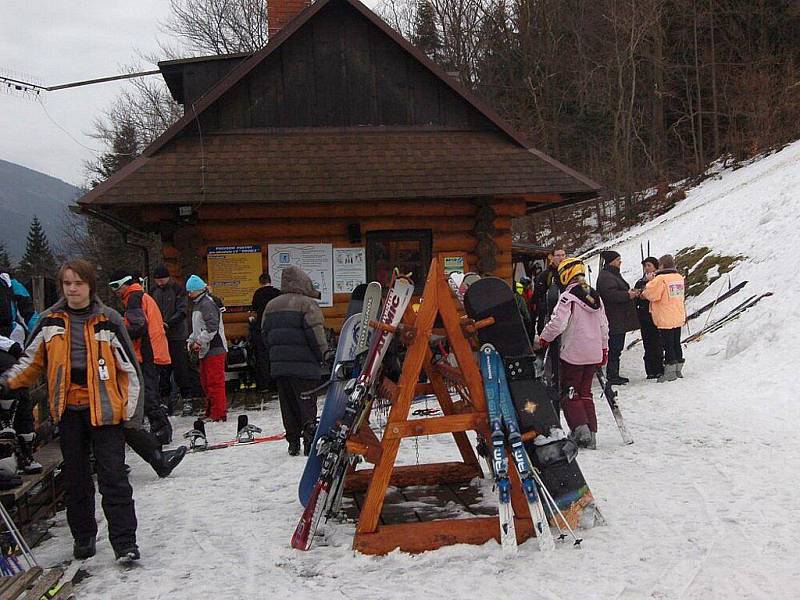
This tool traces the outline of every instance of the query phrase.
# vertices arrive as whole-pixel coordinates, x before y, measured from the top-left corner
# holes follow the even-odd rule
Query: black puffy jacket
[[[270,363],[270,376],[275,377],[293,377],[305,379],[319,379],[322,373],[320,364],[327,346],[324,330],[324,317],[315,299],[320,297],[307,274],[295,267],[288,267],[281,272],[281,295],[269,302],[265,308],[261,328]]]

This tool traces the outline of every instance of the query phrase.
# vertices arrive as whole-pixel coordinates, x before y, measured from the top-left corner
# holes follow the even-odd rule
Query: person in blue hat
[[[201,384],[208,399],[206,416],[215,421],[227,421],[227,402],[225,386],[225,362],[227,350],[222,311],[210,293],[206,283],[198,275],[191,275],[186,282],[186,290],[193,304],[192,317],[192,331],[187,341],[188,350],[199,354]]]

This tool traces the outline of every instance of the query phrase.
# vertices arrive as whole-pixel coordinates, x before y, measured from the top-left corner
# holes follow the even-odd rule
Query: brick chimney
[[[305,8],[311,4],[311,0],[267,0],[268,33],[270,38],[279,31],[292,19]]]

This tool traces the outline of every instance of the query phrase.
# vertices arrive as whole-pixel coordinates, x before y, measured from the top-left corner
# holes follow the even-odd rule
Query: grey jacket
[[[274,377],[292,377],[317,380],[322,376],[320,364],[327,346],[324,330],[324,317],[315,299],[320,297],[307,274],[297,267],[288,267],[281,274],[281,295],[269,302],[265,308],[261,326],[262,335],[267,349],[270,363],[270,374]]]
[[[609,334],[620,334],[639,329],[640,326],[634,302],[627,294],[631,287],[622,276],[618,268],[606,265],[598,276],[596,288],[603,302],[609,324]]]
[[[220,309],[206,290],[193,300],[192,331],[187,341],[189,347],[195,342],[200,344],[199,358],[203,358],[220,354],[227,353],[227,342],[225,336],[224,325]]]

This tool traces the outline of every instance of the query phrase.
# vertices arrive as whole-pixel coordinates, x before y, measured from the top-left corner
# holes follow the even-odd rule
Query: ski
[[[267,436],[257,436],[257,434],[263,433],[261,429],[249,423],[247,415],[239,415],[237,425],[237,435],[234,439],[214,444],[209,444],[207,438],[205,430],[205,423],[200,419],[196,420],[193,425],[193,429],[185,433],[183,437],[189,440],[190,446],[189,453],[204,452],[242,445],[247,445],[280,440],[285,438],[285,433],[276,434]]]
[[[540,550],[548,551],[555,549],[555,543],[549,525],[540,493],[533,475],[533,467],[524,445],[515,409],[506,377],[505,368],[502,358],[491,345],[487,344],[490,348],[495,369],[498,374],[500,397],[500,407],[507,430],[507,436],[511,451],[525,494]]]
[[[617,393],[608,382],[603,373],[599,367],[596,371],[596,376],[597,380],[600,385],[603,394],[610,408],[624,443],[628,445],[633,444],[634,441],[625,423],[620,409],[616,399]]]
[[[397,326],[410,302],[414,289],[414,285],[410,278],[402,276],[395,278],[392,286],[388,291],[379,322],[389,326],[385,329],[377,329],[373,335],[358,378],[350,383],[345,411],[341,419],[331,430],[327,436],[319,438],[317,453],[324,457],[319,477],[312,490],[291,540],[292,548],[308,550],[312,544],[313,538],[322,516],[330,509],[328,499],[332,489],[338,489],[338,480],[344,477],[347,462],[346,441],[358,419],[376,382],[383,358],[393,337],[393,328]]]
[[[717,304],[724,301],[742,290],[747,283],[747,281],[743,281],[725,292],[719,295],[715,300],[708,303],[690,314],[686,317],[687,321],[694,319],[713,308]]]
[[[500,532],[500,542],[504,555],[511,555],[517,553],[517,542],[515,529],[513,508],[511,504],[510,482],[508,474],[508,462],[505,449],[505,437],[503,429],[503,416],[501,408],[499,374],[496,362],[492,359],[495,353],[493,346],[486,344],[481,347],[480,366],[484,386],[491,437],[491,448],[494,482],[498,495],[498,513]]]
[[[766,292],[760,295],[753,296],[730,311],[724,316],[718,320],[702,329],[688,336],[682,340],[682,344],[698,340],[703,336],[708,333],[715,331],[719,329],[730,321],[736,319],[744,312],[756,304],[762,299],[773,295],[773,292]]]

